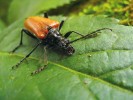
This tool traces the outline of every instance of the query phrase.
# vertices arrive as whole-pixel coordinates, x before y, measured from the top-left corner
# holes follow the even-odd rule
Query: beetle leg
[[[113,31],[111,30],[113,29],[107,28],[101,28],[103,29],[99,29],[90,33],[86,35],[81,37],[69,42],[69,44],[70,44],[84,38],[85,39],[96,37],[98,35],[97,32],[100,32],[102,30],[107,30],[105,29]]]
[[[32,34],[32,33],[25,29],[22,29],[22,34],[24,32],[25,33],[32,38],[37,39],[39,39],[37,37]]]
[[[21,63],[25,60],[27,59],[25,58],[28,58],[37,48],[41,43],[40,41],[31,51],[29,54],[28,54],[21,60],[15,65],[11,68],[13,69],[18,68]]]
[[[43,66],[36,70],[31,73],[31,75],[33,75],[37,74],[42,71],[48,66],[46,65]]]
[[[83,37],[83,36],[85,36],[80,33],[75,31],[71,31],[67,32],[64,36],[66,38],[67,38],[73,33],[75,33]]]
[[[12,53],[16,51],[20,46],[21,48],[22,43],[23,45],[22,39],[23,41],[23,28],[21,31],[21,36],[19,45],[16,47],[11,51]]]
[[[21,36],[19,45],[10,52],[15,52],[18,48],[22,46],[23,42],[23,33],[25,33],[31,37],[34,38],[36,38],[34,35],[27,30],[26,29],[22,29],[21,32]]]
[[[44,13],[44,17],[47,18],[48,18],[48,13]]]
[[[59,27],[59,31],[60,31],[64,23],[64,20],[62,20]]]
[[[49,46],[45,46],[44,49],[44,64],[47,65],[48,64],[48,60],[47,51],[47,47]]]
[[[47,56],[47,51],[46,50],[47,46],[45,46],[44,49],[44,61],[45,65],[32,72],[31,75],[37,74],[46,68],[48,63]]]

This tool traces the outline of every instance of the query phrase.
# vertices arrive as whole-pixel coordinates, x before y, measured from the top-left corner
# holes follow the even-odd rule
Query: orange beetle
[[[75,51],[75,49],[71,46],[71,42],[72,43],[79,40],[83,38],[91,38],[97,36],[97,32],[102,30],[107,29],[112,30],[108,28],[103,28],[95,31],[91,33],[84,36],[85,35],[80,34],[80,33],[75,31],[71,31],[67,32],[64,36],[60,33],[60,29],[62,28],[64,21],[63,21],[60,23],[57,21],[49,19],[47,13],[44,13],[44,17],[41,17],[35,16],[27,18],[24,23],[25,29],[22,29],[21,33],[21,37],[20,42],[18,46],[11,51],[14,52],[23,44],[22,41],[23,37],[23,33],[25,33],[31,37],[38,40],[38,44],[33,48],[29,54],[28,54],[14,66],[13,65],[12,69],[16,68],[27,58],[34,52],[39,45],[43,44],[44,46],[48,46],[56,48],[59,50],[62,50],[65,54],[69,55],[72,55]],[[69,41],[67,38],[72,34],[70,33],[75,33],[81,36],[81,37],[76,39],[72,41]],[[41,71],[46,67],[44,66],[31,73],[33,74],[37,73]]]

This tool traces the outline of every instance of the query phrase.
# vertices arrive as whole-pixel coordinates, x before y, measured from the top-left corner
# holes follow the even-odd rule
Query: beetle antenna
[[[98,32],[102,30],[108,30],[112,31],[112,29],[108,28],[101,28],[103,29],[99,29],[95,31],[91,32],[91,33],[81,37],[69,42],[69,44],[70,44],[84,38],[85,39],[95,37],[97,36],[97,32]]]

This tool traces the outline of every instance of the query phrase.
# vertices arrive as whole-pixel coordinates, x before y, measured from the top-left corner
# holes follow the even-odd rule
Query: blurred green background
[[[75,0],[75,1],[69,4],[64,5],[60,7],[53,9],[49,9],[47,12],[51,15],[64,15],[66,16],[79,15],[81,16],[85,14],[86,15],[91,15],[89,14],[98,15],[106,15],[110,17],[113,17],[119,19],[121,24],[128,25],[133,25],[133,0]],[[8,10],[9,12],[10,4],[11,4],[13,0],[0,0],[0,19],[1,19],[0,23],[5,23],[2,25],[4,25],[8,26],[9,24],[7,16],[9,15]],[[27,6],[29,5],[24,5]]]

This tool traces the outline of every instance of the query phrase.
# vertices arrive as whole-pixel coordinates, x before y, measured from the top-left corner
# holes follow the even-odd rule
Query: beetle
[[[82,35],[81,33],[74,31],[70,31],[68,32],[63,36],[60,31],[64,23],[64,20],[62,20],[60,24],[58,21],[48,18],[48,14],[46,13],[44,13],[44,17],[39,16],[35,16],[29,17],[25,20],[24,25],[25,29],[22,29],[21,32],[21,37],[20,42],[18,46],[11,51],[14,52],[21,46],[22,46],[23,42],[23,33],[25,33],[29,36],[33,38],[38,40],[38,44],[21,60],[15,65],[11,68],[14,69],[20,66],[19,65],[35,51],[39,45],[41,45],[53,47],[53,46],[61,50],[67,55],[72,55],[75,51],[75,50],[71,44],[81,39],[91,38],[97,36],[97,32],[107,29],[112,30],[108,28],[105,28],[99,29],[91,33],[86,35]],[[71,41],[70,42],[68,38],[72,33],[74,33],[81,36],[81,37]],[[46,66],[43,66],[32,73],[32,75],[38,73],[43,70]]]

